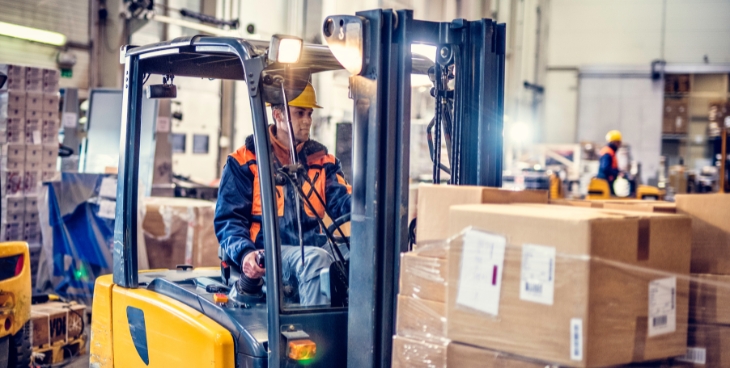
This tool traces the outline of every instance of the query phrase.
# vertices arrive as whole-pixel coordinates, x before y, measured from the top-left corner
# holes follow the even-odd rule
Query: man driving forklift
[[[329,304],[328,297],[320,290],[320,271],[328,268],[334,260],[332,255],[320,247],[328,241],[322,231],[319,220],[328,213],[336,219],[351,212],[351,186],[345,181],[339,160],[328,152],[325,146],[309,138],[313,109],[322,107],[317,104],[315,89],[309,82],[302,92],[288,103],[288,118],[285,104],[272,105],[272,114],[275,124],[268,126],[275,169],[292,164],[291,145],[296,146],[296,159],[306,173],[301,187],[309,200],[307,206],[300,206],[293,183],[277,183],[276,193],[281,242],[281,257],[284,281],[299,293],[300,305],[305,306],[324,305]],[[251,280],[261,280],[265,273],[262,262],[257,261],[264,248],[264,238],[261,229],[261,209],[258,172],[253,136],[248,136],[244,145],[229,156],[221,177],[214,221],[216,234],[222,248],[240,271]],[[300,250],[299,243],[306,245]]]

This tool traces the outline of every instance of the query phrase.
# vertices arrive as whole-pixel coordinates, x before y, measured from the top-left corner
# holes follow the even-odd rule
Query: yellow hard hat
[[[622,135],[620,131],[616,130],[610,130],[606,135],[606,141],[609,142],[622,141]]]
[[[289,101],[288,105],[293,107],[310,108],[323,108],[317,104],[316,93],[311,83],[307,83],[307,85],[304,89],[301,94],[294,99]]]

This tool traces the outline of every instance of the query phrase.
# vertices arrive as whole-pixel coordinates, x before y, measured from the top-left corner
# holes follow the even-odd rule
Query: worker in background
[[[276,194],[281,242],[282,275],[284,282],[299,292],[300,304],[304,306],[323,305],[330,303],[320,289],[320,270],[329,267],[333,260],[332,255],[320,247],[326,243],[326,239],[315,216],[321,218],[325,217],[325,207],[335,219],[351,212],[351,188],[345,181],[339,160],[327,152],[326,147],[310,138],[313,109],[318,108],[315,91],[312,85],[308,84],[300,95],[288,103],[298,160],[305,168],[314,187],[305,182],[303,188],[315,210],[314,214],[304,202],[300,207],[302,211],[302,234],[305,247],[304,265],[302,265],[296,210],[296,189],[289,184],[276,187]],[[214,221],[216,234],[222,248],[247,277],[257,280],[265,275],[265,270],[256,264],[256,252],[263,252],[265,240],[261,228],[262,211],[256,155],[252,136],[248,136],[243,146],[229,156],[221,177]],[[272,113],[275,124],[269,126],[272,155],[275,169],[290,164],[289,136],[285,105],[272,105]],[[325,203],[321,203],[313,191],[317,191]]]
[[[599,168],[597,178],[605,180],[608,182],[612,196],[615,195],[613,186],[620,173],[616,154],[622,143],[622,134],[617,130],[611,130],[606,135],[606,140],[608,144],[600,150],[599,159]]]

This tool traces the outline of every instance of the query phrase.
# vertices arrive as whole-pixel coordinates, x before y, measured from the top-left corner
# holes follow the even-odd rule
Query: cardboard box
[[[26,79],[42,79],[44,74],[44,69],[35,67],[25,67],[25,73]]]
[[[54,145],[52,144],[50,145],[43,145],[42,150],[42,157],[41,162],[46,163],[51,163],[55,164],[58,158],[58,149],[59,151],[58,145]]]
[[[149,197],[144,199],[146,209],[143,226],[150,268],[175,268],[177,264],[191,264],[196,267],[207,266],[217,266],[221,263],[217,255],[219,244],[213,227],[214,209],[215,203],[203,200],[180,198]]]
[[[42,182],[49,182],[60,181],[61,179],[61,172],[57,171],[43,171],[42,174]]]
[[[47,121],[55,121],[56,127],[60,127],[60,112],[58,111],[43,111],[42,114],[42,120]]]
[[[0,104],[15,109],[25,110],[26,102],[26,91],[9,90],[11,91],[6,91],[0,92]]]
[[[666,74],[664,78],[665,78],[665,93],[667,94],[690,93],[690,74]]]
[[[59,126],[57,121],[51,120],[43,120],[43,124],[41,130],[41,141],[43,145],[58,144],[59,142]]]
[[[9,129],[14,130],[23,129],[25,125],[25,118],[15,117],[13,118],[9,117],[4,119],[0,120],[0,130],[4,130],[5,131]]]
[[[5,130],[0,130],[0,143],[5,144],[24,144],[25,138],[25,125],[18,127],[14,125],[14,126],[6,128]]]
[[[6,64],[2,63],[1,65],[0,63],[0,72],[2,72],[8,76],[25,76],[26,71],[25,67],[13,64]]]
[[[730,325],[730,276],[725,275],[693,274],[693,279],[690,284],[690,321],[705,324],[725,324]]]
[[[48,340],[51,345],[60,344],[65,344],[68,340],[67,336],[68,324],[68,309],[42,304],[31,306],[31,312],[37,314],[45,314],[48,318]],[[40,335],[41,339],[46,339],[45,335]]]
[[[603,206],[600,201],[594,201],[571,199],[550,199],[548,204],[554,205],[558,205],[575,207],[592,208],[602,208]]]
[[[730,326],[698,324],[689,326],[687,345],[687,351],[683,357],[675,359],[678,363],[687,363],[681,366],[709,368],[710,367],[730,367]]]
[[[14,169],[7,171],[0,171],[0,182],[2,186],[0,196],[3,197],[23,197],[25,173],[21,163],[19,168]]]
[[[517,203],[548,203],[548,195],[547,191],[538,190],[512,191],[486,187],[438,185],[421,184],[418,189],[417,218],[417,241],[419,246],[431,241],[445,239],[454,234],[448,232],[448,219],[449,207],[453,205],[488,203],[498,204]]]
[[[399,294],[414,298],[435,301],[443,303],[446,301],[446,291],[447,263],[446,259],[441,258],[423,257],[414,252],[410,252],[401,254]]]
[[[0,223],[0,241],[15,241],[23,239],[23,223]]]
[[[25,202],[25,211],[38,211],[38,202],[37,197],[33,196],[27,196],[24,198]]]
[[[401,295],[398,295],[398,302],[396,324],[396,335],[426,341],[438,342],[445,341],[446,331],[446,307],[445,303],[421,299],[417,299]]]
[[[31,345],[34,347],[42,347],[50,344],[50,333],[49,316],[47,313],[43,313],[35,311],[31,311],[31,331],[32,329]]]
[[[649,212],[672,214],[676,214],[676,204],[662,201],[647,201],[643,200],[615,201],[607,200],[609,201],[601,201],[602,202],[603,209],[622,210],[628,211]]]
[[[675,199],[678,213],[685,214],[692,217],[692,256],[691,269],[692,273],[704,273],[730,275],[730,194],[688,194],[684,195],[676,195]]]
[[[393,336],[392,363],[392,368],[446,368],[446,344],[438,344],[415,340],[399,336]]]
[[[43,146],[39,144],[29,144],[25,146],[25,162],[29,162],[40,163],[42,162],[42,152]]]
[[[43,95],[42,110],[50,112],[58,112],[60,109],[59,103],[60,97],[58,93],[45,93]]]
[[[677,99],[673,98],[666,98],[664,102],[663,119],[662,130],[664,134],[686,134],[688,129],[689,120],[688,99],[684,98]]]
[[[519,205],[465,205],[451,207],[450,231],[455,232],[469,226],[496,234],[489,241],[499,240],[506,244],[503,263],[492,264],[488,254],[500,254],[498,246],[490,247],[475,230],[476,240],[459,237],[451,242],[449,250],[447,306],[447,337],[452,340],[532,358],[572,366],[605,366],[660,359],[683,354],[686,342],[689,284],[685,279],[668,276],[656,270],[685,275],[689,272],[690,236],[690,220],[684,216],[637,212],[629,213],[557,206]],[[662,313],[650,313],[650,295],[660,292],[661,298],[654,300],[654,308],[663,302],[672,307]],[[470,299],[481,296],[482,303],[472,309]],[[493,253],[483,254],[481,249],[495,249]],[[468,253],[462,254],[465,242],[469,247]],[[466,285],[459,297],[460,285]],[[497,298],[492,294],[498,288]]]
[[[38,194],[39,189],[42,182],[42,171],[38,170],[26,170],[24,174],[23,193],[24,197],[29,195],[34,196]],[[40,165],[39,163],[29,163],[31,164]],[[28,163],[25,164],[28,165]]]
[[[21,198],[13,197],[5,197],[0,200],[0,210],[5,213],[19,214],[23,214],[25,211],[25,198],[19,197]]]
[[[38,92],[42,93],[44,88],[43,89],[44,84],[42,79],[30,79],[26,78],[25,81],[25,88],[26,92]]]
[[[39,91],[37,92],[30,91],[26,90],[26,111],[36,111],[40,112],[43,111],[43,105],[44,97],[43,93]]]
[[[447,351],[446,367],[452,367],[456,368],[465,367],[496,368],[542,368],[557,367],[546,363],[531,361],[525,358],[513,356],[500,352],[492,350],[479,348],[454,342],[451,342],[446,349]]]

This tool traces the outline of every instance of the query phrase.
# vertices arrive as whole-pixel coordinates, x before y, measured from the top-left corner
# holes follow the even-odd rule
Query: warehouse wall
[[[730,63],[730,1],[721,0],[549,0],[549,9],[550,24],[547,57],[544,124],[542,140],[549,143],[575,142],[578,138],[577,134],[579,67],[606,65],[620,65],[646,68],[654,59],[663,59],[670,63],[703,63],[706,55],[710,63]]]
[[[70,43],[85,47],[89,46],[89,0],[0,0],[0,21],[61,33],[65,35]],[[30,42],[8,37],[0,36],[0,63],[14,63],[49,68],[57,68],[56,59],[59,49],[53,46]],[[75,87],[83,89],[88,88],[89,80],[89,52],[84,49],[73,49],[69,51],[76,55],[77,59],[72,78],[61,78],[60,87]]]

